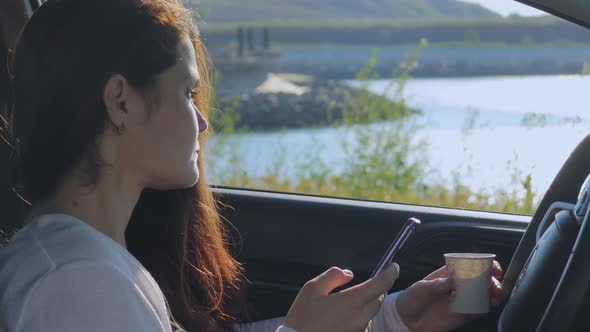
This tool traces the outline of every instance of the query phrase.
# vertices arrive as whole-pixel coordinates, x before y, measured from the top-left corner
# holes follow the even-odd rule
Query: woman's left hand
[[[398,313],[403,323],[407,326],[410,331],[432,332],[447,331],[452,330],[482,315],[474,315],[454,313],[449,311],[449,302],[452,289],[452,285],[446,267],[442,267],[398,294],[396,301],[396,305]],[[498,306],[502,300],[502,290],[500,282],[498,280],[502,275],[502,271],[498,262],[494,261],[493,266],[491,284],[491,302],[493,306]]]

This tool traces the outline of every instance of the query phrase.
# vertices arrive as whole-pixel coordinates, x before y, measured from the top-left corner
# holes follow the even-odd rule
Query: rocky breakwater
[[[269,74],[269,78],[253,92],[239,96],[225,96],[218,98],[218,107],[221,111],[223,124],[223,117],[231,117],[235,128],[244,128],[257,131],[290,128],[304,128],[329,126],[342,120],[344,111],[350,108],[350,102],[358,97],[361,92],[361,88],[352,87],[337,81],[308,79],[303,81],[299,80],[297,84],[273,74]],[[379,98],[382,105],[393,108],[399,106],[396,102],[382,96],[371,94],[371,98]],[[408,114],[417,111],[406,109]]]

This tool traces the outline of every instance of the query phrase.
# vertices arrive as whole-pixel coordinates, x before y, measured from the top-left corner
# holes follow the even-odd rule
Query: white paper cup
[[[457,313],[470,314],[478,314],[490,312],[490,284],[493,262],[496,254],[466,253],[448,253],[444,255],[447,268],[453,284],[453,290],[450,303],[450,311]]]

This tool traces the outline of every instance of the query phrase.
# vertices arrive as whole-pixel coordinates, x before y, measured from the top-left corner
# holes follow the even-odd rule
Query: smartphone
[[[372,278],[388,267],[393,261],[396,256],[402,247],[413,232],[414,232],[417,225],[421,224],[420,220],[414,217],[412,217],[407,220],[402,229],[398,234],[389,248],[385,254],[380,261],[376,268],[371,275],[371,279]]]

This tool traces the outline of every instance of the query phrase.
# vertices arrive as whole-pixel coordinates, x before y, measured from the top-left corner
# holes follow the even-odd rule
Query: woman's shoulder
[[[113,240],[109,241],[106,236],[76,218],[62,214],[45,214],[37,217],[26,223],[0,251],[0,285],[8,287],[0,287],[0,297],[9,287],[17,288],[21,285],[26,286],[48,274],[63,267],[77,267],[77,270],[94,265],[116,269],[125,275],[132,277],[137,267],[130,263],[130,254]]]
[[[29,298],[39,298],[38,294],[54,292],[58,300],[61,288],[61,293],[77,286],[87,289],[97,289],[100,284],[106,282],[111,290],[117,289],[117,284],[122,289],[132,289],[139,286],[138,290],[152,303],[160,302],[158,290],[154,290],[155,285],[147,272],[123,247],[87,224],[71,216],[59,214],[48,214],[34,218],[23,226],[0,252],[0,320],[17,317]],[[40,295],[44,298],[53,298],[53,296]]]
[[[0,301],[5,297],[10,297],[30,288],[35,282],[60,269],[76,267],[71,272],[82,273],[84,269],[90,270],[96,268],[113,269],[133,280],[137,279],[138,272],[143,268],[137,263],[132,261],[132,257],[125,249],[109,238],[76,218],[67,215],[57,214],[45,214],[37,217],[26,223],[0,251]]]
[[[0,276],[2,275],[5,265],[21,265],[29,271],[32,267],[31,262],[41,271],[54,269],[55,267],[79,261],[105,261],[124,266],[128,265],[133,258],[126,250],[117,243],[89,225],[70,215],[55,213],[39,215],[26,223],[14,236],[5,247],[0,250]]]

